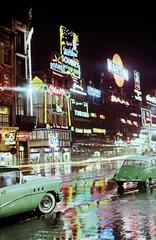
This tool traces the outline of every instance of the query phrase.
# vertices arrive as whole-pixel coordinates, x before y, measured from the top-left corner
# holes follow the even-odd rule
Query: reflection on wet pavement
[[[57,205],[54,213],[38,218],[27,218],[23,221],[19,220],[18,222],[11,220],[5,227],[5,223],[0,229],[0,239],[5,240],[15,239],[16,240],[87,240],[94,240],[98,239],[111,240],[142,240],[147,239],[152,240],[156,239],[156,191],[155,187],[150,193],[140,193],[136,192],[118,197],[116,194],[116,184],[111,179],[114,169],[114,167],[105,164],[99,168],[94,166],[94,172],[92,166],[86,173],[84,168],[74,169],[74,174],[72,174],[68,167],[68,174],[61,170],[59,175],[58,173],[58,169],[46,169],[46,173],[43,169],[41,174],[50,174],[51,177],[53,173],[61,178],[61,189],[63,193],[63,201]]]

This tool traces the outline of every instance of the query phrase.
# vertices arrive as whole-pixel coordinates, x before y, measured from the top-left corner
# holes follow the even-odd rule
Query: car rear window
[[[138,165],[139,166],[141,162],[142,161],[134,160],[125,160],[123,165]]]
[[[16,184],[20,182],[20,173],[18,172],[8,172],[4,173],[1,173],[0,178],[0,188],[5,187],[7,186]]]

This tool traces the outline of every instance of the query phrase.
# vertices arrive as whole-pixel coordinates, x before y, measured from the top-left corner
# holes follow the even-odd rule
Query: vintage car
[[[62,195],[60,191],[60,183],[59,178],[55,180],[51,178],[33,175],[23,176],[22,172],[19,168],[13,167],[0,166],[0,218],[6,217],[34,210],[41,214],[48,214],[53,211],[55,207],[57,202],[61,201]]]
[[[116,172],[113,177],[118,186],[118,191],[117,189],[118,194],[123,194],[125,189],[124,188],[124,184],[127,183],[134,183],[134,186],[137,182],[137,190],[138,188],[140,192],[145,192],[149,187],[155,183],[156,179],[156,157],[152,156],[140,155],[135,155],[126,158],[121,166]]]

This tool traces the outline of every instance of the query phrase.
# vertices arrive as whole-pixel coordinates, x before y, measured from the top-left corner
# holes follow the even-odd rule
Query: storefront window
[[[4,106],[5,107],[1,106],[3,107],[0,107],[0,126],[9,126],[10,122],[10,109],[9,108]]]

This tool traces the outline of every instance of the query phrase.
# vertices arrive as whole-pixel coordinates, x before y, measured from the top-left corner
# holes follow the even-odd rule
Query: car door
[[[9,216],[25,212],[31,210],[31,203],[30,188],[30,184],[28,184],[25,182],[26,183],[9,184],[9,185],[2,188],[1,187],[1,192],[0,205],[1,203],[0,210],[0,217],[7,216]]]

